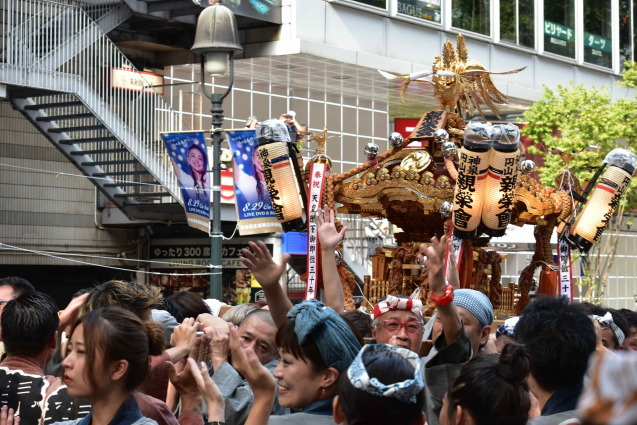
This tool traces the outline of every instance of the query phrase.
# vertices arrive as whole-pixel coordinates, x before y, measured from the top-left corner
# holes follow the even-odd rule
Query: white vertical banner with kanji
[[[560,240],[558,243],[558,260],[560,280],[560,296],[566,296],[571,302],[573,299],[572,273],[571,268],[571,257],[570,248],[566,241]]]
[[[327,172],[327,164],[317,163],[311,163],[309,181],[309,192],[307,209],[308,215],[308,238],[307,271],[307,279],[305,299],[312,299],[317,297],[317,285],[320,275],[320,253],[316,220],[316,215],[321,207],[326,174]]]
[[[463,239],[453,236],[453,222],[451,222],[447,235],[448,239],[447,244],[445,255],[445,277],[449,275],[449,269],[451,266],[450,256],[454,256],[456,267],[460,272],[460,259],[463,254],[464,248]]]

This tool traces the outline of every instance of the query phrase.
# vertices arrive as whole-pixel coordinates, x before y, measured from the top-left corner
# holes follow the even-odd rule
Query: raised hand
[[[195,342],[197,337],[196,333],[199,327],[199,325],[194,318],[186,318],[182,323],[174,329],[170,339],[170,343],[172,347],[166,350],[169,355],[171,361],[174,363],[187,356],[188,356]]]
[[[66,328],[66,326],[73,324],[76,320],[79,314],[80,309],[89,295],[89,293],[86,293],[72,299],[68,305],[64,310],[59,311],[58,315],[60,320],[59,324],[59,328],[60,332]]]
[[[437,296],[443,296],[445,291],[446,283],[444,273],[444,266],[445,250],[447,239],[445,235],[439,241],[435,236],[431,240],[431,245],[422,244],[419,249],[418,260],[429,269],[429,283],[431,291]]]
[[[249,244],[249,249],[242,249],[243,256],[239,259],[251,272],[264,289],[272,317],[274,322],[278,328],[288,321],[286,314],[293,306],[279,283],[279,281],[286,269],[286,265],[290,257],[288,254],[283,254],[281,263],[277,264],[272,257],[264,242],[260,241],[256,243],[251,241]]]
[[[192,374],[194,380],[199,391],[202,395],[206,403],[208,410],[208,417],[209,421],[223,421],[225,418],[225,406],[224,399],[219,389],[210,376],[208,370],[208,365],[204,362],[196,362],[194,358],[190,357],[188,360],[189,369]]]
[[[337,246],[343,239],[348,227],[344,225],[339,233],[337,230],[335,224],[335,215],[333,210],[327,211],[320,209],[316,215],[317,231],[318,236],[322,251],[323,250],[330,251],[333,253]]]
[[[290,257],[289,255],[285,254],[282,257],[282,261],[279,265],[274,261],[264,242],[260,241],[256,243],[251,241],[248,245],[250,249],[242,249],[243,256],[239,259],[251,272],[257,280],[265,289],[279,284],[279,281],[286,269],[286,265]]]
[[[210,344],[209,344],[213,368],[215,371],[220,367],[222,363],[227,362],[230,349],[229,346],[229,339],[228,332],[214,327],[208,327],[204,329],[204,333],[210,337]]]

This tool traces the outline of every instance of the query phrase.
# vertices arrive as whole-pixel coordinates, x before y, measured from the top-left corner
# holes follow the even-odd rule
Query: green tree
[[[529,124],[522,130],[522,134],[533,139],[537,143],[529,149],[531,153],[543,155],[545,166],[540,169],[540,181],[544,186],[557,187],[556,179],[567,167],[561,156],[550,153],[556,149],[566,153],[574,154],[568,166],[575,176],[579,178],[583,186],[601,164],[606,154],[616,147],[624,147],[637,153],[637,101],[633,98],[624,98],[613,101],[607,88],[559,85],[554,91],[546,86],[542,98],[524,113],[523,121]],[[580,257],[585,272],[581,282],[580,292],[587,301],[601,303],[615,255],[620,229],[627,221],[627,213],[637,206],[636,180],[634,179],[605,235],[591,250],[588,254]],[[628,88],[637,88],[637,67],[633,62],[628,62],[624,71],[622,84]],[[590,150],[590,146],[600,146],[598,151]]]

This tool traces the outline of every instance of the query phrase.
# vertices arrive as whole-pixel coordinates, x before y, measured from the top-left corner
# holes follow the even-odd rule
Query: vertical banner
[[[243,236],[254,234],[278,232],[282,232],[282,227],[276,216],[264,177],[264,173],[257,149],[258,145],[255,129],[240,129],[227,131],[230,146],[233,153],[233,171],[239,234]]]
[[[166,145],[178,179],[182,193],[188,225],[209,234],[210,224],[210,183],[208,171],[207,149],[203,132],[178,132],[174,133],[160,133]]]
[[[308,233],[307,275],[307,281],[305,297],[306,300],[316,298],[316,284],[320,277],[320,253],[315,216],[318,211],[321,207],[322,197],[327,169],[328,165],[323,163],[311,163],[310,172],[310,183],[307,209],[309,218]]]
[[[569,244],[564,240],[558,240],[558,261],[560,277],[560,291],[559,289],[560,296],[566,296],[572,303],[573,299],[572,273],[571,271],[571,256]]]

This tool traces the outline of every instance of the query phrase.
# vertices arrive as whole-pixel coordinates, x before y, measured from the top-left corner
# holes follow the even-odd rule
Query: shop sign
[[[186,245],[153,245],[151,248],[151,267],[154,269],[160,269],[207,268],[210,264],[211,246],[206,244],[190,244]],[[246,269],[239,259],[242,249],[246,248],[246,244],[224,244],[221,249],[222,253],[222,265],[224,268],[237,269]],[[266,244],[271,253],[272,252],[273,244]]]
[[[544,33],[549,36],[551,43],[562,46],[566,47],[567,43],[574,42],[574,29],[569,27],[545,20],[544,23]]]
[[[164,94],[163,90],[164,78],[162,75],[153,73],[121,68],[111,68],[111,87],[114,88],[139,92]]]
[[[398,0],[398,13],[413,17],[431,21],[437,23],[441,23],[441,0]]]
[[[600,36],[585,32],[584,35],[584,45],[589,48],[602,51],[609,53],[612,53],[612,45],[611,40]]]

